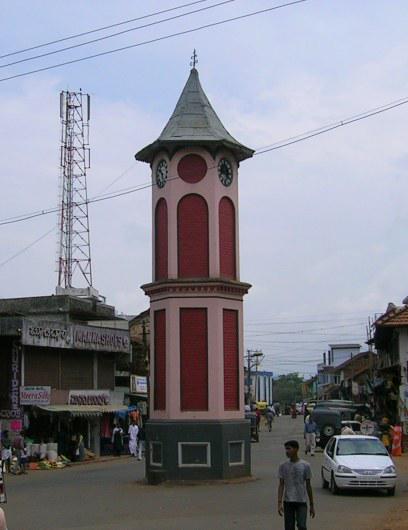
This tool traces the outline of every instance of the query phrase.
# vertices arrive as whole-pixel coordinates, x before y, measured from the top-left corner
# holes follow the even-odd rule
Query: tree
[[[273,395],[274,401],[278,401],[282,405],[288,404],[296,402],[302,401],[302,385],[304,381],[303,377],[300,377],[298,373],[288,373],[290,374],[280,375],[273,383]]]

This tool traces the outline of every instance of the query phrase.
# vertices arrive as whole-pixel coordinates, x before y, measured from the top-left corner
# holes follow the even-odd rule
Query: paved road
[[[301,418],[294,420],[288,417],[281,417],[275,422],[273,433],[262,432],[260,444],[252,444],[254,481],[237,484],[200,485],[192,486],[146,486],[139,482],[144,476],[143,463],[127,458],[111,462],[72,467],[56,471],[35,471],[26,476],[9,476],[7,484],[9,502],[6,508],[10,530],[239,530],[278,530],[283,527],[281,518],[276,514],[277,466],[284,459],[283,442],[289,438],[302,439],[303,422]],[[312,530],[361,530],[372,528],[374,523],[389,510],[396,510],[408,500],[407,477],[401,478],[398,492],[394,499],[373,493],[344,494],[334,497],[320,486],[321,453],[314,458],[310,458],[314,474],[313,480],[317,517],[308,527]]]

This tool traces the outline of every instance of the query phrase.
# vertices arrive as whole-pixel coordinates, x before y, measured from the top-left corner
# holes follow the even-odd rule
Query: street
[[[26,476],[6,476],[8,503],[5,508],[7,514],[9,530],[130,530],[134,529],[153,530],[278,530],[284,526],[276,511],[277,483],[277,466],[285,457],[282,443],[287,439],[296,438],[303,443],[303,420],[300,416],[296,421],[285,415],[274,422],[272,433],[266,432],[264,427],[258,444],[252,444],[252,464],[253,480],[227,484],[177,485],[148,486],[141,483],[144,476],[144,463],[127,457],[111,461],[78,466],[52,471],[32,471]],[[335,496],[321,488],[320,479],[321,451],[313,458],[308,458],[312,465],[316,512],[316,519],[309,523],[308,528],[314,530],[356,530],[373,529],[389,511],[397,512],[407,500],[407,474],[401,474],[395,499],[379,493],[345,493]],[[396,461],[398,467],[407,469],[405,456]]]

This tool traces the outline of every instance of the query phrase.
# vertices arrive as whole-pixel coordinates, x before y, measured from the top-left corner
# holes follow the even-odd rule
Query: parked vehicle
[[[348,420],[344,420],[342,421],[341,422],[341,429],[345,428],[343,427],[348,427],[352,429],[356,434],[362,434],[361,431],[361,423],[358,421]]]
[[[333,409],[321,407],[315,407],[311,415],[312,420],[317,424],[320,434],[320,438],[318,444],[320,447],[324,448],[331,437],[341,433],[342,421],[352,420],[354,416],[354,411],[349,409]]]
[[[338,400],[332,399],[334,400],[321,400],[316,402],[315,408],[319,408],[324,407],[322,408],[340,409],[338,410],[348,409],[353,410],[354,414],[358,414],[362,415],[366,417],[371,417],[371,413],[370,409],[366,404],[362,403],[354,403],[353,401],[345,400]]]
[[[336,494],[342,489],[381,489],[386,490],[387,494],[393,496],[395,492],[397,477],[396,468],[386,449],[380,440],[374,436],[354,435],[342,435],[332,437],[326,446],[323,457],[323,462],[321,470],[322,484],[323,488],[330,488],[331,493]]]
[[[394,464],[382,442],[374,436],[363,436],[355,435],[335,436],[329,441],[324,451],[321,471],[323,488],[329,488],[334,495],[342,489],[365,489],[386,490],[388,495],[394,495],[397,478],[397,474]]]

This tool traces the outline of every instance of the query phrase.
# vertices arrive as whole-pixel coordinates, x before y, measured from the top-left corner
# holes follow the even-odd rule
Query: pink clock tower
[[[251,286],[239,280],[238,171],[240,162],[252,156],[254,151],[236,141],[226,130],[213,109],[201,86],[197,70],[193,67],[174,111],[159,138],[136,154],[136,159],[150,164],[152,169],[153,249],[153,282],[142,287],[150,298],[151,338],[150,417],[147,429],[146,474],[150,483],[166,480],[231,478],[250,474],[250,442],[248,421],[244,419],[243,326],[243,297]]]

